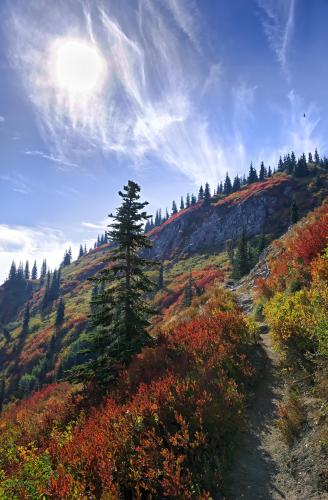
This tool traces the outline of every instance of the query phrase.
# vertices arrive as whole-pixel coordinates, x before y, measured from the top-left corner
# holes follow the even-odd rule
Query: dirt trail
[[[248,433],[243,436],[236,454],[234,464],[230,478],[230,487],[226,497],[227,500],[277,500],[281,499],[296,500],[315,500],[323,497],[308,489],[304,490],[301,482],[302,478],[293,476],[289,468],[288,450],[281,440],[275,422],[277,405],[282,396],[283,390],[283,382],[279,375],[277,354],[273,349],[271,336],[265,324],[261,324],[261,346],[264,351],[265,363],[263,375],[256,388],[254,398],[248,411]],[[245,313],[249,313],[252,308],[252,298],[247,288],[231,283],[228,287],[236,296],[237,301]]]

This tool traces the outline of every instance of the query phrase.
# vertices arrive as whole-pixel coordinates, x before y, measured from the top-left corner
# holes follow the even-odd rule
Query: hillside
[[[88,280],[109,266],[110,245],[104,244],[61,269],[59,296],[65,301],[65,317],[60,327],[55,326],[58,297],[44,311],[41,307],[45,291],[39,280],[7,281],[0,289],[0,322],[3,334],[0,341],[1,404],[4,410],[0,423],[3,433],[0,444],[0,471],[3,476],[3,498],[10,498],[11,494],[29,498],[39,494],[62,498],[100,498],[102,494],[115,496],[125,491],[171,498],[210,498],[217,491],[224,492],[226,471],[230,464],[235,437],[245,427],[247,402],[263,369],[263,351],[259,346],[259,328],[245,313],[232,292],[223,289],[231,278],[231,260],[226,251],[226,242],[231,240],[234,247],[243,233],[254,250],[260,236],[264,235],[266,244],[273,242],[265,254],[270,277],[260,277],[261,269],[250,273],[248,285],[257,290],[256,318],[269,324],[286,358],[294,360],[279,337],[281,315],[275,308],[281,293],[308,286],[309,267],[299,276],[300,257],[307,266],[324,250],[327,235],[324,228],[316,233],[309,233],[304,241],[299,233],[299,241],[293,235],[325,214],[325,208],[312,212],[328,196],[328,175],[324,169],[314,168],[305,178],[279,173],[268,179],[247,186],[225,197],[215,196],[207,206],[202,202],[181,211],[148,233],[153,245],[146,255],[162,262],[162,283],[149,299],[156,310],[149,331],[156,344],[139,355],[121,376],[109,396],[99,408],[94,400],[84,402],[79,388],[64,380],[66,372],[77,364],[91,328],[89,318],[93,283]],[[294,198],[303,221],[290,231],[290,206]],[[160,272],[158,267],[147,273],[155,282],[159,282]],[[28,331],[22,326],[27,303],[29,307]],[[281,427],[284,434],[286,424],[282,405]],[[275,257],[280,252],[285,255],[275,263]],[[290,269],[294,269],[295,276],[291,280]],[[10,483],[12,474],[18,483]],[[309,254],[300,253],[302,246]],[[192,297],[187,296],[189,286]]]

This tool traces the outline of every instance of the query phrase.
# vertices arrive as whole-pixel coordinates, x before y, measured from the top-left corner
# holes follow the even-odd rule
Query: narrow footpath
[[[325,498],[312,491],[302,489],[302,478],[293,477],[288,466],[288,448],[282,441],[275,423],[277,406],[283,394],[283,382],[280,376],[278,366],[279,358],[272,345],[272,338],[266,324],[261,324],[261,346],[264,351],[265,363],[262,376],[256,387],[254,397],[247,413],[248,423],[248,432],[243,435],[237,451],[229,482],[230,488],[225,500],[278,500],[282,499],[295,500],[315,500]],[[235,294],[237,302],[246,315],[251,312],[253,302],[252,296],[245,286],[231,282],[226,286]]]

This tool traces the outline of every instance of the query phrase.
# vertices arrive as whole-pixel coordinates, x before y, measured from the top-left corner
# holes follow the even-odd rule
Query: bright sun
[[[52,77],[56,86],[72,94],[80,94],[87,95],[100,91],[103,85],[106,73],[106,62],[97,48],[82,41],[71,39],[61,39],[56,41],[53,47],[53,56],[51,64],[51,69]]]

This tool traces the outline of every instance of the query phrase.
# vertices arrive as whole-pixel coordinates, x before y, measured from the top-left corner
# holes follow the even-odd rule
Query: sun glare
[[[104,59],[98,49],[93,46],[82,41],[70,39],[62,39],[55,42],[53,50],[53,56],[51,64],[51,73],[55,85],[71,94],[91,94],[101,90],[106,74],[106,64]]]

